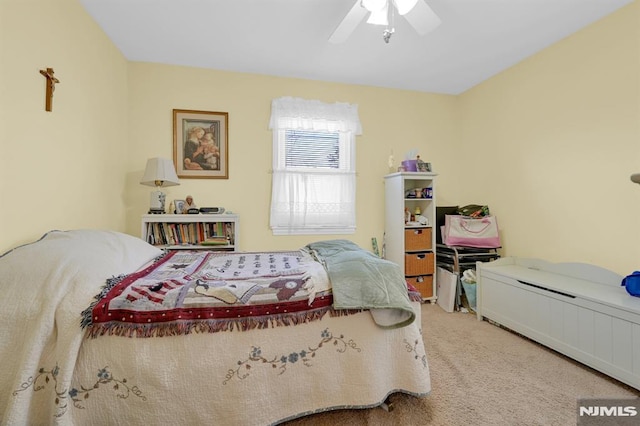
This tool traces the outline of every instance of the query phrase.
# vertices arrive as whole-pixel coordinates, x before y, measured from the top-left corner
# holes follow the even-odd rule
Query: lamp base
[[[150,197],[150,206],[149,213],[156,214],[161,214],[165,213],[165,195],[162,191],[159,190],[151,192]]]

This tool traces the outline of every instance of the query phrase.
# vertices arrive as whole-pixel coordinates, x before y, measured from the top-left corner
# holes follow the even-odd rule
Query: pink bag
[[[445,215],[445,223],[443,239],[444,244],[451,246],[458,246],[484,248],[496,248],[501,247],[498,229],[497,221],[494,216],[486,216],[479,218],[475,218],[459,215]]]

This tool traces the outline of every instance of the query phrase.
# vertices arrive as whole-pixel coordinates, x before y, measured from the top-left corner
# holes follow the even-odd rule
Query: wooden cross
[[[60,83],[59,79],[54,76],[54,72],[53,68],[48,68],[45,70],[38,71],[47,79],[46,86],[46,111],[52,111],[52,101],[53,93],[55,89],[55,84]]]

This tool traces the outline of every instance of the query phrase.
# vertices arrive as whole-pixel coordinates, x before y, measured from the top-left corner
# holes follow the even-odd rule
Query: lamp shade
[[[388,16],[388,2],[384,7],[384,8],[380,10],[376,10],[372,11],[369,17],[366,22],[370,24],[377,25],[389,25]]]
[[[416,6],[417,0],[394,0],[394,3],[400,15],[404,15],[409,12]]]
[[[149,186],[163,186],[165,187],[179,185],[179,181],[172,160],[157,157],[148,159],[144,175],[140,183]]]

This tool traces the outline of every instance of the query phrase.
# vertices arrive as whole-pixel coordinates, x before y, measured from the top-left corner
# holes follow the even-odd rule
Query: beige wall
[[[269,207],[271,191],[272,134],[268,127],[272,99],[283,96],[293,96],[332,102],[338,101],[358,104],[364,135],[357,137],[357,232],[346,236],[365,248],[371,248],[371,238],[376,237],[382,244],[384,216],[384,175],[388,172],[387,159],[392,149],[398,158],[414,148],[419,150],[423,158],[432,160],[438,172],[455,165],[449,151],[453,136],[455,97],[448,96],[301,80],[143,63],[132,63],[129,68],[130,129],[129,172],[127,179],[127,232],[138,235],[140,231],[140,214],[148,210],[150,188],[139,185],[147,157],[158,156],[172,158],[172,109],[184,109],[229,112],[229,179],[182,179],[180,186],[166,188],[167,199],[183,199],[190,193],[198,206],[222,206],[240,215],[241,221],[240,244],[241,250],[280,249],[297,248],[311,241],[337,236],[273,236],[269,228]]]
[[[274,97],[291,96],[359,104],[364,134],[357,138],[358,200],[357,234],[348,237],[369,249],[371,236],[383,240],[383,176],[387,171],[387,158],[392,148],[398,161],[406,151],[416,148],[438,173],[438,204],[488,203],[500,221],[506,255],[541,257],[552,261],[584,261],[608,267],[624,275],[637,267],[640,256],[640,186],[629,183],[629,174],[640,171],[640,47],[640,12],[637,1],[458,97],[142,63],[128,63],[75,0],[11,0],[0,0],[0,195],[4,203],[0,211],[0,251],[37,238],[48,230],[90,227],[121,230],[138,236],[140,216],[148,207],[149,188],[139,184],[147,157],[158,156],[172,157],[172,108],[229,112],[230,176],[228,180],[182,180],[181,186],[166,189],[170,200],[192,194],[199,205],[223,206],[239,214],[242,221],[241,248],[247,250],[295,248],[316,237],[273,237],[268,228],[271,159],[270,102]],[[44,112],[44,80],[37,70],[53,66],[61,82],[54,95],[54,112]]]
[[[461,128],[460,167],[465,170],[466,180],[459,181],[452,189],[462,203],[481,202],[489,204],[502,229],[506,255],[529,256],[556,261],[586,262],[608,267],[622,274],[630,273],[640,265],[640,186],[630,182],[629,175],[640,170],[640,8],[636,2],[528,59],[460,96],[457,122]]]
[[[124,229],[123,197],[126,171],[124,159],[127,153],[127,62],[76,0],[0,0],[0,252],[39,237],[51,229],[92,228]],[[52,112],[45,112],[45,80],[38,70],[52,67],[60,81],[54,92]]]

